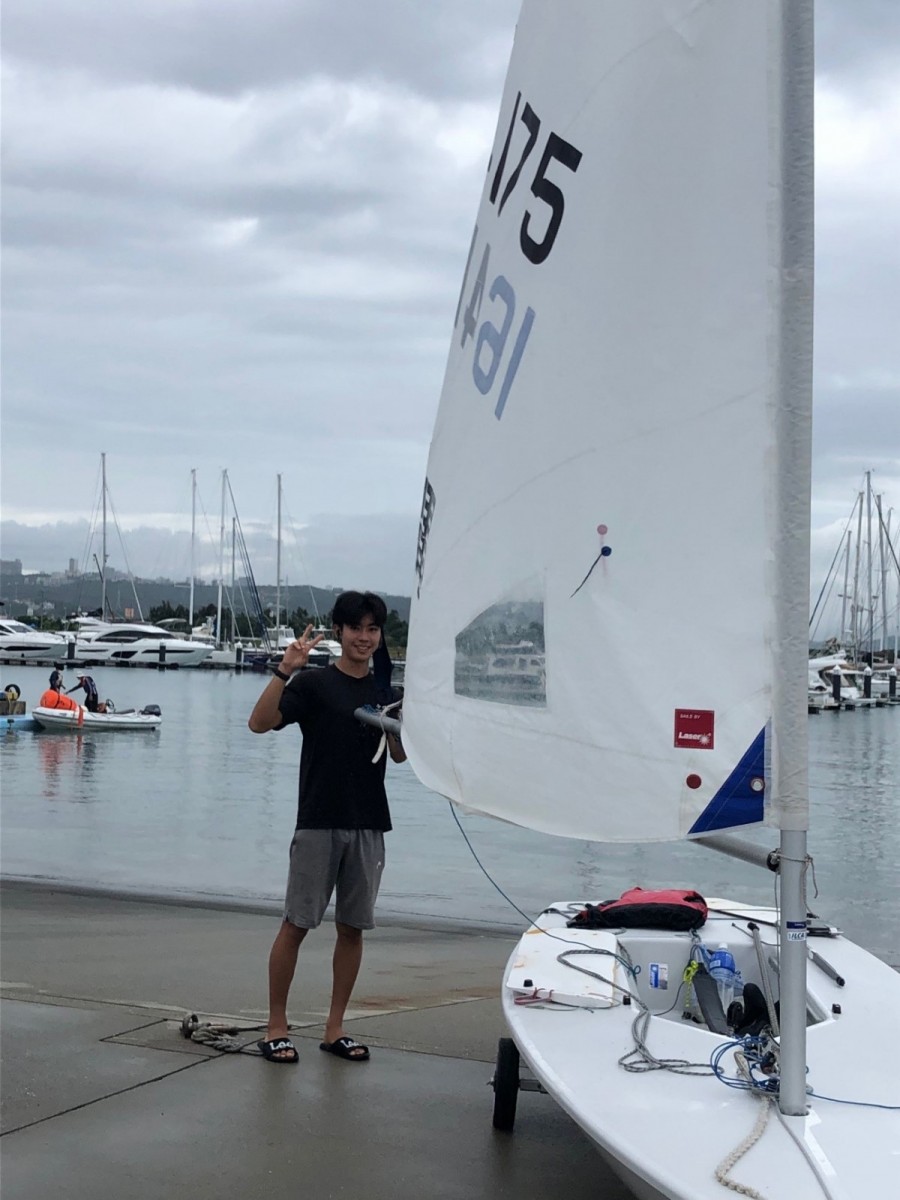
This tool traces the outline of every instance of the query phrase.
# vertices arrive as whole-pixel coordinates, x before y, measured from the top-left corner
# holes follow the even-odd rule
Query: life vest
[[[40,699],[39,706],[45,708],[71,710],[77,710],[80,706],[75,700],[51,688],[44,692]]]
[[[704,924],[708,913],[706,902],[696,891],[676,889],[651,891],[636,887],[625,892],[617,899],[595,904],[589,904],[566,923],[569,928],[607,929],[612,928],[630,928],[680,930],[693,930]]]

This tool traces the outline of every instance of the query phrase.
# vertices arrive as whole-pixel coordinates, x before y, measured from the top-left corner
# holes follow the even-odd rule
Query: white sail
[[[405,684],[404,739],[414,769],[425,785],[469,807],[550,833],[600,840],[668,839],[773,820],[805,829],[805,663],[811,281],[784,269],[792,216],[782,190],[784,61],[781,2],[568,0],[567,4],[524,3],[461,291],[425,485]],[[782,769],[783,743],[771,736],[773,705],[791,733],[790,770]],[[799,381],[785,397],[792,369]]]

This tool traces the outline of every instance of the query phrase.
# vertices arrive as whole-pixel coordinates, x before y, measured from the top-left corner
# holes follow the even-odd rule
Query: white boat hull
[[[38,707],[33,710],[31,715],[40,727],[45,730],[69,732],[141,730],[152,731],[159,728],[162,719],[159,715],[137,711],[102,713],[91,713],[84,709],[78,711],[70,710],[60,710]]]
[[[175,643],[165,642],[165,659],[161,658],[159,641],[148,639],[144,642],[119,644],[76,639],[73,661],[87,665],[129,665],[156,666],[163,662],[166,667],[188,667],[199,666],[209,658],[212,649],[199,643],[179,642]]]
[[[609,1003],[615,992],[555,961],[565,945],[532,928],[520,941],[507,966],[502,999],[504,1016],[524,1061],[543,1086],[595,1142],[605,1158],[640,1200],[704,1200],[729,1194],[715,1176],[716,1168],[753,1133],[762,1104],[771,1108],[762,1136],[732,1170],[731,1177],[770,1200],[861,1200],[892,1194],[900,1154],[900,1112],[835,1103],[811,1096],[808,1116],[783,1118],[774,1102],[727,1086],[711,1075],[690,1076],[659,1069],[631,1074],[618,1061],[634,1047],[632,1025],[639,1006]],[[814,1092],[842,1100],[897,1106],[900,1102],[900,1051],[895,1038],[885,1035],[885,1015],[900,1011],[900,977],[882,962],[842,937],[811,939],[811,944],[847,982],[843,988],[814,963],[809,966],[808,1078]],[[565,929],[565,918],[546,914],[540,925],[579,947],[605,940],[626,947],[640,973],[630,984],[624,968],[616,964],[614,981],[638,993],[656,1015],[673,1005],[691,944],[691,934],[636,930],[615,933]],[[728,1038],[688,1021],[653,1015],[646,1041],[654,1057],[704,1064]],[[728,943],[746,980],[760,979],[751,938],[734,927],[731,916],[711,917],[700,932],[705,946]],[[542,991],[548,987],[578,1005],[572,1009],[521,1003],[524,977]],[[650,988],[650,963],[668,966],[668,989]],[[775,921],[775,911],[735,906],[735,910],[759,921]],[[776,953],[774,928],[762,926],[767,957]],[[614,960],[590,958],[590,968],[608,976]],[[722,1062],[729,1075],[736,1074],[731,1051]],[[595,1009],[586,1007],[585,992],[594,994]],[[547,974],[535,962],[544,957]]]
[[[19,645],[0,646],[0,662],[11,665],[22,663],[48,663],[64,662],[67,656],[68,646],[66,642],[59,642],[35,646],[23,647]]]
[[[176,637],[164,628],[143,622],[104,622],[88,618],[78,618],[79,627],[70,661],[86,665],[126,665],[195,667],[207,660],[213,648],[209,643]]]
[[[42,632],[28,628],[20,622],[0,620],[0,662],[9,664],[24,663],[54,662],[63,661],[67,656],[69,638],[50,632]]]

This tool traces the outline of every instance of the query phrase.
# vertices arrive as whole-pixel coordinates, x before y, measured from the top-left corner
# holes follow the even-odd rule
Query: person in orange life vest
[[[80,705],[62,692],[62,674],[55,669],[50,676],[50,687],[40,696],[39,707],[55,709],[78,710]]]

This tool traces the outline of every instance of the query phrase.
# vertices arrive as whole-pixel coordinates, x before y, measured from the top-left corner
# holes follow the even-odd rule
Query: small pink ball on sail
[[[608,531],[608,526],[604,524],[597,525],[597,532],[603,537]]]

